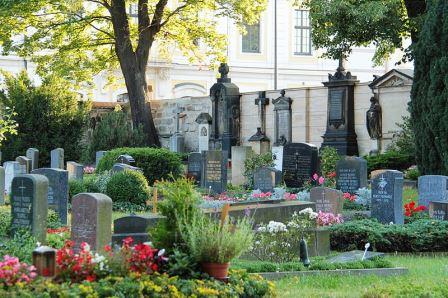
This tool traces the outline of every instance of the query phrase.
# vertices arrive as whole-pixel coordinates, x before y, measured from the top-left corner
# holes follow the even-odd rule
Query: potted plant
[[[190,253],[201,266],[203,271],[214,278],[223,280],[227,278],[230,261],[239,256],[251,246],[254,234],[249,218],[245,218],[234,221],[228,220],[224,220],[220,222],[202,213],[195,216],[190,225],[182,224],[180,229],[185,242]]]

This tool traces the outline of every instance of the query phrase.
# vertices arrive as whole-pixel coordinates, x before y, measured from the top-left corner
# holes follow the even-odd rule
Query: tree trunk
[[[407,15],[409,19],[414,19],[422,15],[426,12],[426,0],[404,0],[405,6],[407,11]],[[411,29],[411,39],[414,44],[417,42],[420,28],[413,28],[415,29]]]

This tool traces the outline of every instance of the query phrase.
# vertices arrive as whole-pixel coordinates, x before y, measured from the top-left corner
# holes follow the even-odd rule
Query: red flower
[[[95,275],[89,275],[86,277],[86,281],[90,282],[94,282],[96,279]]]
[[[335,178],[336,176],[336,172],[330,172],[328,175],[329,178]]]
[[[426,207],[422,205],[420,206],[415,207],[415,202],[413,201],[409,203],[404,205],[405,212],[405,216],[410,217],[416,213],[421,212],[426,210]]]

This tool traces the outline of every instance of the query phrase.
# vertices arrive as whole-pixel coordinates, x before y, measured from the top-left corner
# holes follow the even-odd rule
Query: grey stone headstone
[[[339,190],[334,189],[326,187],[313,187],[310,192],[310,201],[316,204],[315,208],[316,212],[321,211],[326,213],[330,212],[336,215],[338,214],[342,214],[343,204],[343,193]]]
[[[99,162],[104,156],[107,152],[108,151],[98,151],[97,150],[96,155],[95,164],[97,168],[98,166]]]
[[[4,205],[5,203],[4,199],[5,193],[5,172],[4,168],[0,166],[0,205]]]
[[[403,205],[403,173],[395,170],[387,170],[376,176],[371,182],[372,188],[371,211],[371,216],[379,221],[379,222],[387,224],[391,222],[398,224],[404,224]]]
[[[198,151],[200,152],[204,151],[209,150],[210,127],[210,125],[208,124],[199,124],[198,127],[198,134],[199,132],[198,141]]]
[[[364,256],[364,260],[367,260],[378,257],[383,257],[384,253],[375,252],[369,251],[366,252],[365,257],[364,255],[364,251],[359,250],[355,250],[353,251],[352,251],[341,253],[336,256],[329,258],[328,261],[330,263],[346,263],[360,261],[362,260]]]
[[[35,169],[39,168],[39,150],[35,148],[28,148],[26,152],[26,157],[32,160],[32,164],[30,172],[31,171]]]
[[[25,166],[25,169],[26,173],[30,173],[30,172],[32,168],[32,160],[28,158],[25,156],[20,156],[16,158],[16,161],[20,163],[21,165]]]
[[[131,165],[135,163],[135,159],[131,156],[126,154],[125,155],[121,155],[117,158],[116,162],[119,163],[130,165]]]
[[[283,170],[283,165],[282,167],[283,161],[283,146],[273,146],[272,148],[273,160],[275,165],[274,166],[276,170],[281,171]]]
[[[255,170],[253,175],[254,183],[254,189],[259,189],[263,192],[272,192],[274,188],[275,184],[275,172],[271,169],[263,167],[256,170]]]
[[[112,233],[111,229],[112,223],[112,202],[111,198],[104,194],[96,193],[80,193],[73,197],[72,202],[71,236],[71,240],[75,242],[75,250],[79,250],[81,242],[86,242],[94,250],[100,252],[104,251],[104,246],[110,244]]]
[[[212,191],[216,193],[221,193],[226,190],[227,184],[227,158],[228,154],[226,151],[214,150],[208,151],[202,151],[204,164],[203,168],[202,183],[203,187],[208,190],[211,188]]]
[[[142,243],[150,241],[148,231],[148,229],[156,225],[158,221],[165,218],[161,215],[152,214],[147,216],[143,216],[131,215],[119,218],[114,221],[114,233],[112,236],[112,244],[121,246],[124,239],[131,236],[135,243]]]
[[[5,173],[5,188],[7,193],[10,194],[11,192],[11,185],[13,178],[17,176],[22,174],[26,174],[26,167],[18,162],[14,161],[9,161],[2,164],[4,165]]]
[[[62,224],[66,225],[68,221],[67,222],[68,205],[69,199],[68,176],[68,171],[60,169],[48,168],[38,168],[40,169],[33,170],[31,174],[39,174],[44,176],[48,179],[49,183],[47,200],[48,202],[48,207],[56,211],[60,219]]]
[[[428,208],[431,201],[448,201],[448,176],[434,175],[427,175],[418,177],[418,189],[419,195],[418,204],[424,206]]]
[[[170,138],[170,151],[180,153],[184,152],[184,136],[179,132],[175,132]]]
[[[132,171],[136,171],[143,172],[141,168],[135,167],[127,164],[121,163],[115,163],[112,168],[112,172],[115,173],[127,170]]]
[[[231,174],[231,179],[232,185],[238,186],[243,185],[247,183],[247,179],[244,175],[244,164],[249,155],[252,150],[251,146],[232,146],[231,150],[232,150],[231,156],[232,156],[231,163],[232,167]]]
[[[448,201],[431,201],[429,204],[429,214],[430,218],[438,220],[448,220]]]
[[[84,168],[84,166],[83,165],[73,161],[68,161],[67,164],[68,178],[71,179],[79,180],[83,180]]]
[[[197,152],[193,152],[195,153],[190,153],[188,157],[188,173],[190,177],[194,178],[197,183],[200,183],[201,179],[202,169],[202,154]]]
[[[45,243],[46,241],[47,215],[47,210],[48,180],[45,176],[33,174],[25,174],[14,177],[12,182],[11,201],[12,210],[11,229],[13,233],[14,233],[21,229],[30,229],[32,234],[38,242]]]
[[[367,187],[367,162],[365,159],[358,157],[345,157],[337,162],[336,167],[336,180],[337,186],[335,187],[345,193],[355,194],[358,189],[362,188]]]
[[[64,149],[60,148],[57,148],[51,151],[51,168],[65,169],[64,168]]]
[[[283,179],[287,187],[291,187],[298,188],[302,187],[304,183],[310,179],[312,175],[318,172],[319,160],[318,153],[318,149],[315,145],[304,143],[288,143],[283,148]]]

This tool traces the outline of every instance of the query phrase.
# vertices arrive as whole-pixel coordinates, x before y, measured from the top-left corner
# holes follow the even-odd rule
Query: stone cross
[[[175,110],[174,111],[176,114],[176,133],[179,133],[180,131],[180,118],[186,117],[184,116],[186,115],[180,116],[180,114],[186,110],[182,107],[177,106]]]
[[[259,97],[255,99],[255,103],[258,107],[259,125],[260,128],[263,133],[267,132],[266,131],[266,118],[265,120],[266,112],[266,107],[269,103],[269,98],[266,98],[266,92],[264,91],[260,91],[259,93]]]

